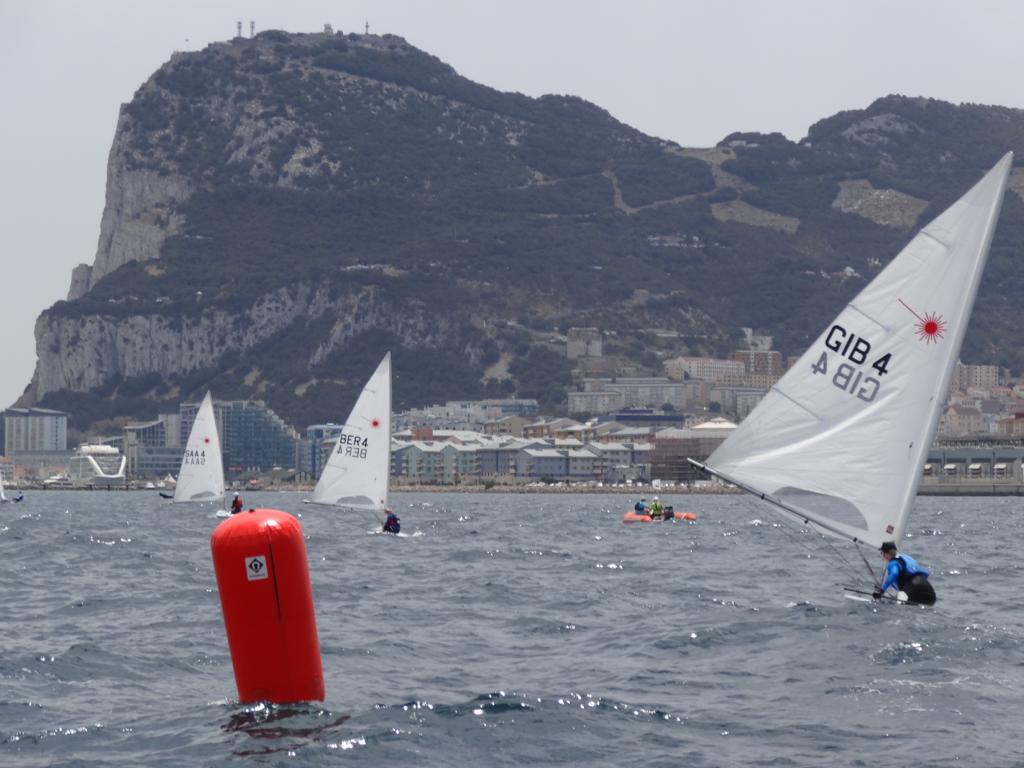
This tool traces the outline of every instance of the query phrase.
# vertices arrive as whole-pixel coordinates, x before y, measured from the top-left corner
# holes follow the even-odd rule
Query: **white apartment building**
[[[625,400],[622,392],[606,392],[598,391],[594,392],[568,392],[568,411],[572,414],[588,413],[593,414],[604,414],[616,412],[624,407]]]
[[[664,361],[663,366],[667,376],[674,380],[681,381],[687,376],[692,379],[711,381],[725,381],[732,377],[737,379],[746,373],[746,368],[743,362],[704,357],[687,357],[683,356]]]
[[[958,362],[955,367],[952,381],[954,390],[965,391],[971,387],[979,387],[989,390],[999,385],[999,367],[991,365],[966,365]]]

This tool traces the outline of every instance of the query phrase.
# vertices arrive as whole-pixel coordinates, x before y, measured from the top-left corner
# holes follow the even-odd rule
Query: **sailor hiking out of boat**
[[[906,594],[909,602],[926,605],[933,605],[936,601],[936,594],[928,579],[929,572],[921,566],[911,557],[905,554],[897,554],[897,546],[893,541],[883,542],[880,548],[880,554],[886,562],[886,576],[880,587],[873,592],[874,599],[880,599],[887,590],[895,585],[899,590]]]
[[[231,514],[236,514],[242,511],[243,506],[243,502],[239,494],[235,492],[233,499],[231,503]]]
[[[400,531],[400,524],[398,516],[389,508],[385,510],[387,516],[382,528],[383,532],[387,533],[398,534]]]

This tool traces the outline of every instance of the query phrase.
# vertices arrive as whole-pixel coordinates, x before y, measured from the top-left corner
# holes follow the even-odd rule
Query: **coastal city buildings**
[[[450,401],[394,414],[391,473],[395,483],[445,485],[476,483],[515,485],[536,482],[626,483],[655,480],[685,484],[700,479],[686,458],[706,459],[784,373],[782,357],[768,337],[745,330],[744,347],[727,358],[667,355],[662,361],[665,376],[587,375],[605,362],[608,371],[632,370],[606,356],[605,336],[596,328],[573,328],[562,338],[566,357],[576,362],[576,390],[566,392],[566,415],[541,414],[537,400],[517,398]],[[174,481],[199,402],[183,402],[150,420],[126,425],[117,434],[91,436],[86,446],[68,450],[68,414],[44,408],[11,408],[3,413],[4,456],[0,466],[6,481],[45,481],[50,485]],[[935,480],[1024,478],[1024,385],[1012,381],[996,367],[957,364],[924,475]],[[317,479],[343,427],[340,423],[311,424],[301,436],[262,401],[214,400],[214,408],[228,483],[242,484],[271,473],[296,479]]]

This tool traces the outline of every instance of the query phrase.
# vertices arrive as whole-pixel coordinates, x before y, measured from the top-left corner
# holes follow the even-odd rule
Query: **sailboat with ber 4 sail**
[[[334,506],[355,510],[372,512],[383,523],[388,504],[391,449],[391,410],[392,406],[391,355],[388,351],[364,387],[341,431],[336,444],[315,487],[310,503]]]

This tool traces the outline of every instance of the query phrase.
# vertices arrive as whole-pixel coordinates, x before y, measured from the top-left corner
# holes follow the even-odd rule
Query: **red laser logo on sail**
[[[379,427],[381,423],[379,419],[375,418],[371,421],[371,425],[374,429]]]
[[[933,313],[926,313],[922,316],[909,307],[906,303],[899,299],[900,303],[918,319],[918,321],[915,331],[919,339],[928,343],[936,343],[944,337],[947,325],[941,315]]]

